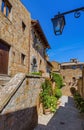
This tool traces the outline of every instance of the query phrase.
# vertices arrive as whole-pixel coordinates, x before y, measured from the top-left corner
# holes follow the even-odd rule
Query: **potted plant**
[[[52,113],[50,112],[55,112],[56,110],[57,103],[57,99],[53,94],[50,80],[47,79],[42,85],[42,91],[40,95],[41,101],[43,103],[44,113],[47,114]]]
[[[44,114],[48,114],[51,113],[50,104],[51,100],[50,102],[50,96],[49,95],[45,95],[43,99],[43,104],[44,110]]]

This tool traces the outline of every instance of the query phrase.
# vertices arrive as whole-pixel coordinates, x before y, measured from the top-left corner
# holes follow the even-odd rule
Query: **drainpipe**
[[[30,49],[31,51],[30,47],[31,37],[31,25],[30,23],[29,35],[29,43],[28,47],[29,45],[28,54],[28,74],[30,71]]]

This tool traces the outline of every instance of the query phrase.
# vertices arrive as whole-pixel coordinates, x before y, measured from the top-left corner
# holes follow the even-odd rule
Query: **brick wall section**
[[[10,75],[14,75],[18,72],[22,72],[26,73],[28,72],[29,58],[29,47],[30,35],[30,31],[31,21],[30,14],[25,8],[20,1],[21,0],[9,0],[9,2],[10,2],[12,6],[10,18],[7,18],[1,11],[1,0],[0,1],[0,39],[4,40],[6,43],[10,45],[9,57],[8,68],[8,74]],[[21,54],[24,54],[25,56],[25,62],[23,66],[21,63]],[[22,20],[25,23],[26,27],[24,33],[22,30]]]
[[[4,106],[4,108],[0,115],[0,130],[11,130],[9,129],[14,130],[33,130],[36,125],[37,125],[38,117],[37,106],[37,102],[39,95],[41,83],[44,81],[44,78],[33,76],[35,77],[31,76],[27,76],[23,81],[22,83],[15,93],[12,93],[12,91],[10,92],[13,94],[10,99],[10,100],[6,106]],[[9,92],[11,88],[12,88],[13,84],[18,84],[12,81],[12,83],[9,87]],[[18,79],[19,81],[21,80],[19,79]],[[11,89],[13,90],[15,88]],[[24,78],[24,75],[23,76]],[[5,92],[6,94],[6,91]]]

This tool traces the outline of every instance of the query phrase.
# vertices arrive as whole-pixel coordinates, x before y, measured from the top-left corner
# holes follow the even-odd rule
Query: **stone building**
[[[78,81],[77,86],[78,91],[84,100],[84,68],[83,66],[82,75],[83,76],[79,77]]]
[[[5,74],[12,75],[10,76],[17,74],[15,73],[22,72],[26,73],[30,70],[28,70],[29,62],[29,49],[30,35],[31,19],[30,14],[25,8],[22,4],[20,0],[0,0],[0,74]]]
[[[76,59],[71,59],[70,62],[67,62],[61,63],[61,67],[60,72],[62,74],[63,78],[66,83],[74,83],[75,82],[76,84],[77,80],[78,79],[80,79],[78,78],[82,76],[82,71],[84,64],[84,62],[80,62]]]
[[[37,124],[38,118],[39,100],[39,96],[41,84],[46,80],[44,79],[46,78],[33,75],[26,75],[26,73],[31,72],[39,72],[39,71],[43,72],[43,76],[45,76],[47,72],[47,68],[51,67],[45,56],[46,54],[46,49],[50,47],[44,34],[38,21],[32,21],[29,13],[22,4],[20,0],[0,0],[0,77],[1,82],[0,87],[0,130],[33,130],[34,128]],[[8,78],[6,83],[2,83],[4,78],[5,79]],[[13,76],[15,77],[8,77],[6,77],[6,75]]]
[[[38,21],[34,20],[31,20],[30,14],[25,8],[22,4],[20,0],[5,0],[7,1],[1,0],[0,3],[0,43],[0,74],[6,74],[12,76],[19,72],[29,73],[30,72],[39,72],[39,71],[43,72],[43,77],[47,71],[47,62],[45,58],[47,47],[49,50],[50,46],[46,38]]]
[[[60,63],[55,61],[52,61],[51,63],[53,67],[52,70],[53,72],[60,73]]]
[[[48,62],[46,58],[46,49],[49,49],[50,47],[50,45],[49,45],[47,40],[45,36],[38,20],[32,20],[31,23],[31,35],[30,50],[30,72],[42,72],[42,76],[46,76],[46,73],[49,73],[48,68],[47,70]]]

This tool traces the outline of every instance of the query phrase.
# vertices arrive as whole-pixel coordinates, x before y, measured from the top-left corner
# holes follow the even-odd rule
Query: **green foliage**
[[[56,110],[57,103],[57,99],[53,94],[51,85],[52,85],[50,80],[46,79],[44,83],[42,85],[42,92],[40,94],[41,102],[42,102],[45,109],[46,109],[50,108],[51,112],[55,112]]]
[[[33,72],[30,74],[35,75],[42,76],[42,73],[40,72]]]
[[[51,87],[52,85],[50,80],[46,79],[44,83],[42,84],[42,88],[43,92],[47,94],[52,95],[52,88]]]
[[[58,88],[62,88],[63,84],[63,80],[61,76],[61,75],[54,73],[52,73],[52,76],[53,82],[54,80]]]
[[[54,91],[54,93],[55,97],[59,99],[62,95],[62,93],[60,89],[58,88],[57,87]]]
[[[81,111],[79,112],[84,112],[84,100],[78,92],[76,90],[76,93],[74,94],[74,98],[77,108]]]
[[[44,108],[48,109],[49,108],[50,108],[51,101],[51,97],[49,95],[45,95],[43,98],[43,102]]]
[[[56,111],[57,99],[57,98],[53,96],[45,95],[42,99],[43,105],[45,109],[46,109],[50,108],[51,112],[55,112]]]
[[[51,96],[51,101],[50,108],[52,112],[55,112],[56,111],[57,103],[57,98],[53,96]]]

